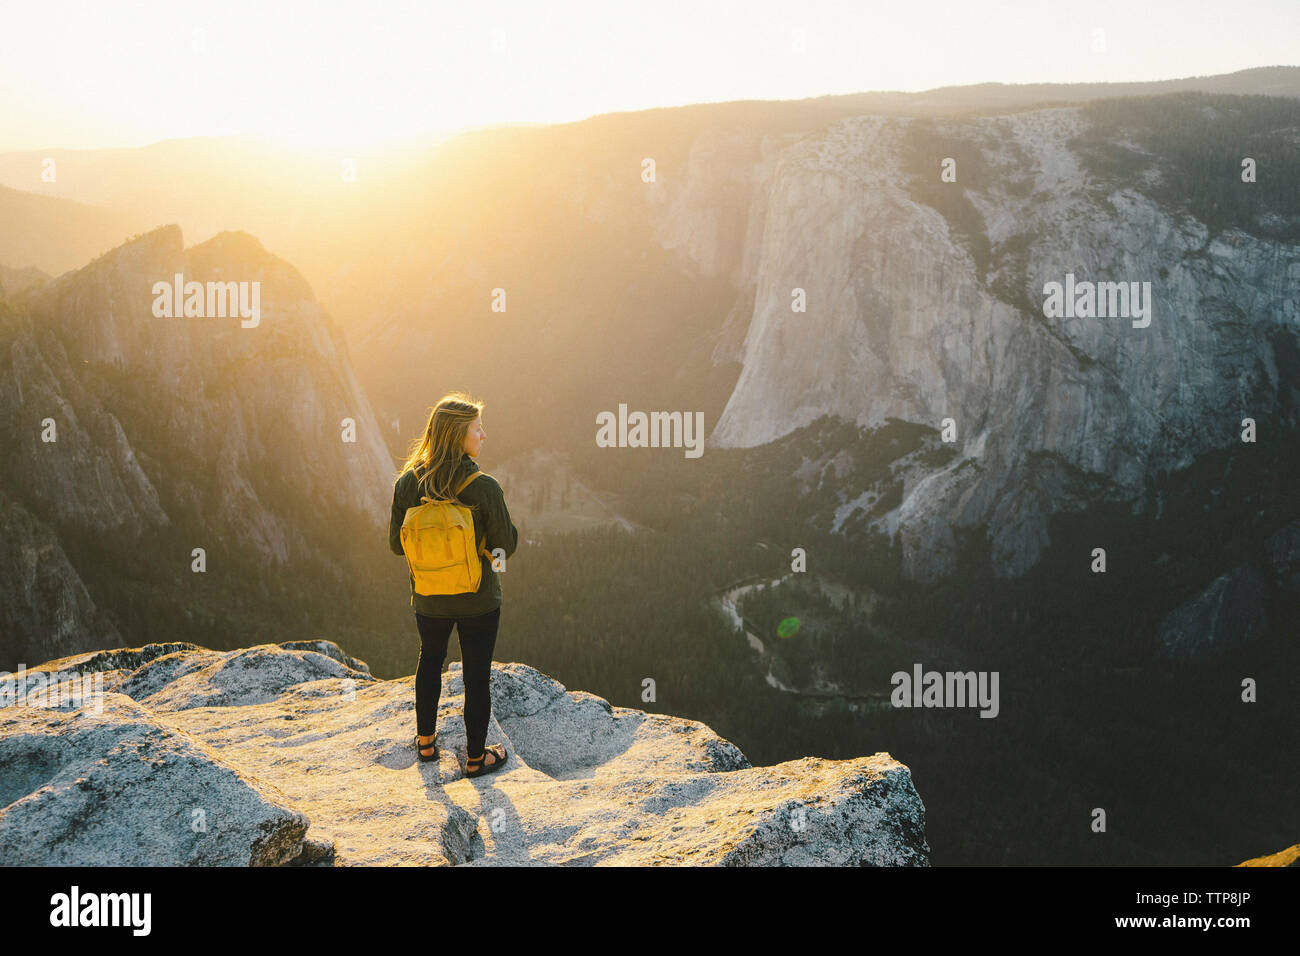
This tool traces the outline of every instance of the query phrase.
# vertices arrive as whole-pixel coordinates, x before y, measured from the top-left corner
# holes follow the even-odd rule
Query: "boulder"
[[[224,760],[214,748],[171,726],[156,713],[123,694],[108,692],[78,707],[10,706],[0,708],[0,865],[209,866],[275,865],[290,862],[303,852],[308,817],[292,808],[284,795]]]

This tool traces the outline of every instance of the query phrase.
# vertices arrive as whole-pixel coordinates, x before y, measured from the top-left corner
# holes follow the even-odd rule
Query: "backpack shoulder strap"
[[[479,471],[475,471],[466,477],[456,489],[456,494],[459,495],[472,481],[486,473]],[[486,535],[479,543],[479,553],[484,555],[492,561],[492,556],[486,547]]]
[[[473,481],[486,473],[479,471],[473,472],[464,479],[456,489],[456,494],[458,495]]]

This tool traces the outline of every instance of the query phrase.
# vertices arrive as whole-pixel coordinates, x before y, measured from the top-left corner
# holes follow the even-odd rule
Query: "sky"
[[[1141,81],[1223,73],[1300,61],[1300,0],[1024,0],[944,2],[765,0],[473,2],[432,0],[282,2],[257,0],[132,2],[128,0],[0,0],[0,151],[138,146],[174,137],[243,134],[306,149],[365,151],[468,127],[516,122],[571,122],[602,113],[742,99],[784,99],[881,90],[913,91],[977,83]]]

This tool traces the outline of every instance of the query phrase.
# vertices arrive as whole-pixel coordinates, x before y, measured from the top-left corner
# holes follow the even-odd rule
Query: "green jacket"
[[[500,548],[507,559],[517,550],[518,532],[510,518],[501,487],[493,477],[485,474],[468,485],[458,497],[465,503],[474,506],[475,541],[486,539],[486,547],[490,553]],[[413,577],[408,570],[411,587],[411,605],[419,615],[442,618],[475,616],[488,613],[502,605],[502,594],[498,576],[488,558],[480,553],[482,575],[479,589],[473,593],[428,596],[416,594]],[[408,469],[395,480],[389,534],[390,548],[395,554],[404,556],[400,534],[407,510],[422,504],[414,473]],[[480,469],[473,458],[465,452],[456,472],[455,482]]]

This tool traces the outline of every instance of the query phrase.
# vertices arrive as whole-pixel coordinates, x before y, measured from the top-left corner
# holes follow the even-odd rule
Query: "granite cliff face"
[[[12,570],[4,576],[3,661],[30,660],[116,643],[116,631],[99,618],[67,548],[136,541],[144,552],[170,547],[169,562],[189,570],[192,548],[227,549],[271,570],[297,558],[331,564],[339,559],[338,520],[379,530],[386,518],[392,466],[367,401],[354,376],[342,338],[297,272],[245,234],[226,233],[187,251],[178,228],[167,226],[125,244],[75,272],[13,292],[0,305],[0,430],[5,443],[0,520],[7,532],[0,562]],[[155,316],[155,283],[172,283],[178,273],[187,281],[260,283],[260,319],[246,328],[239,316]],[[345,440],[344,418],[353,420],[355,441]],[[182,539],[160,544],[169,533]]]
[[[95,652],[48,662],[26,675],[26,695],[0,713],[0,864],[191,865],[815,865],[928,866],[924,808],[907,768],[884,753],[838,761],[810,758],[754,768],[737,748],[698,722],[611,705],[595,695],[571,691],[525,664],[494,664],[489,742],[507,746],[508,765],[484,778],[464,779],[463,689],[458,662],[445,674],[438,721],[439,763],[419,763],[414,746],[414,677],[382,681],[331,641],[266,645],[222,653],[183,643]],[[98,704],[88,683],[80,699],[48,691],[57,682],[70,689],[77,674],[102,681]],[[45,697],[34,697],[35,674],[46,676]]]
[[[839,121],[812,135],[740,141],[701,135],[684,172],[652,205],[658,241],[692,261],[701,272],[727,274],[743,295],[714,344],[715,361],[738,358],[744,367],[709,442],[716,447],[764,445],[828,413],[870,429],[895,419],[939,428],[946,417],[956,425],[955,455],[938,468],[900,470],[902,502],[870,523],[900,538],[908,575],[929,580],[951,572],[956,527],[988,528],[995,571],[1018,576],[1034,564],[1047,542],[1048,516],[1093,501],[1140,501],[1147,479],[1158,471],[1184,468],[1205,452],[1239,442],[1243,417],[1297,425],[1300,246],[1233,228],[1213,233],[1198,219],[1150,195],[1171,171],[1133,144],[1112,144],[1146,168],[1127,185],[1092,175],[1077,145],[1090,123],[1078,107],[919,125],[917,120],[868,116]],[[1135,328],[1129,317],[1045,318],[1043,287],[1071,275],[1086,281],[1149,281],[1154,305],[1149,327]],[[929,198],[947,156],[955,156],[965,208]],[[841,482],[839,524],[881,494],[848,478]],[[807,312],[792,311],[792,289],[806,290]],[[1227,121],[1210,110],[1206,124]]]

